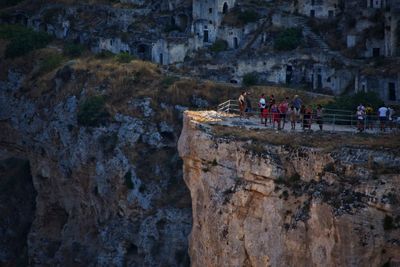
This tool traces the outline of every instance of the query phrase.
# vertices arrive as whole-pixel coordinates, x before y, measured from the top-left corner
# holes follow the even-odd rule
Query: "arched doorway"
[[[226,1],[223,5],[223,8],[222,13],[225,14],[228,12],[228,5]]]
[[[137,54],[140,59],[145,60],[150,60],[151,58],[150,47],[148,45],[144,44],[139,44],[137,48]]]

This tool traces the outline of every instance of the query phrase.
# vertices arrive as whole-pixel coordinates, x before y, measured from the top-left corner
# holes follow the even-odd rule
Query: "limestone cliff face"
[[[388,263],[396,267],[400,259],[400,211],[399,207],[400,157],[397,151],[367,149],[361,146],[336,148],[296,146],[296,144],[276,145],[270,143],[256,144],[250,139],[225,136],[220,137],[210,124],[199,122],[195,113],[186,113],[178,148],[184,163],[184,179],[191,192],[193,215],[193,226],[190,238],[190,254],[192,266],[379,266]],[[244,130],[244,137],[249,133]],[[274,134],[266,131],[265,134]]]
[[[24,76],[10,69],[8,77],[0,82],[0,266],[14,266],[18,263],[33,266],[188,266],[187,239],[191,225],[190,196],[182,180],[181,166],[176,147],[174,133],[179,131],[172,121],[155,122],[152,111],[146,99],[131,99],[131,106],[138,102],[141,106],[137,117],[117,113],[108,123],[94,127],[83,127],[77,124],[77,117],[80,95],[71,94],[62,96],[67,89],[64,84],[35,99],[25,96],[21,86]],[[46,99],[51,103],[43,104]],[[74,73],[75,80],[79,75]]]

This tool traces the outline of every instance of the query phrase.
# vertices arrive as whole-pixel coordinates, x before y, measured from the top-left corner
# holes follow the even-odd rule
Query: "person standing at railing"
[[[251,101],[249,97],[250,93],[251,92],[246,92],[245,97],[246,104],[246,108],[245,111],[247,116],[245,117],[250,118],[252,111]]]
[[[390,130],[392,130],[394,122],[393,124],[393,121],[394,109],[392,107],[388,107],[388,122]]]
[[[275,127],[275,122],[277,123],[277,127],[279,131],[280,129],[280,113],[278,107],[274,102],[273,105],[271,107],[272,120],[272,124],[273,130]]]
[[[388,110],[389,111],[387,107],[383,105],[383,106],[378,109],[378,114],[380,122],[380,130],[384,132],[386,127],[386,123],[388,114]]]
[[[356,114],[357,118],[357,128],[359,132],[363,132],[364,130],[365,114],[365,109],[364,109],[360,106],[358,106]]]
[[[239,97],[238,99],[239,105],[240,117],[244,117],[245,115],[246,102],[245,101],[246,92],[242,92]]]
[[[373,112],[374,112],[372,107],[369,105],[368,104],[365,110],[366,116],[366,129],[373,129]]]
[[[265,123],[263,122],[264,116],[264,110],[266,109],[266,105],[265,94],[262,94],[259,100],[258,107],[259,105],[260,112],[261,124]]]
[[[292,104],[294,107],[296,111],[296,115],[299,116],[300,116],[301,106],[302,108],[303,102],[298,95],[295,95],[294,99],[292,100]]]
[[[316,113],[316,121],[319,127],[320,131],[324,130],[323,129],[323,112],[322,107],[319,103],[317,106]]]
[[[297,117],[295,109],[293,105],[289,108],[289,109],[287,113],[288,116],[290,120],[291,124],[291,130],[295,130],[296,123]]]
[[[286,121],[286,116],[288,109],[288,97],[286,97],[285,100],[280,103],[278,107],[280,114],[280,121],[282,121],[282,128],[280,129],[284,129]]]
[[[311,125],[312,111],[312,107],[310,106],[308,106],[304,108],[303,121],[303,129],[304,131],[307,127],[310,131],[311,129]]]
[[[272,123],[272,107],[276,102],[275,98],[273,94],[271,94],[269,98],[268,105],[268,107],[267,107],[269,110],[269,122]]]

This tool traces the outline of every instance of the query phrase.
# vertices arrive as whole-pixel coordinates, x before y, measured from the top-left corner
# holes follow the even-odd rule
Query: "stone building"
[[[310,17],[323,18],[332,18],[336,16],[338,14],[339,10],[339,0],[297,0],[299,1],[294,1],[293,8],[294,12],[297,13],[305,15]]]
[[[365,69],[360,72],[356,77],[355,84],[355,91],[358,92],[362,91],[363,92],[376,92],[383,101],[387,104],[400,104],[400,72],[396,71],[395,66],[394,69],[385,71],[371,70]]]
[[[213,43],[217,38],[218,34],[218,30],[221,24],[222,19],[224,14],[226,14],[229,10],[235,6],[236,0],[193,0],[193,20],[192,31],[195,36],[196,48],[202,47],[205,44]]]

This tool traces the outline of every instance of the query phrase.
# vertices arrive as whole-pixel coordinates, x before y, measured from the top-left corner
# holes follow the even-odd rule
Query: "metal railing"
[[[306,118],[306,120],[310,120],[306,123],[317,123],[319,120],[324,126],[324,130],[329,131],[346,131],[353,130],[364,131],[368,130],[380,132],[381,126],[380,116],[374,115],[367,115],[361,120],[359,120],[355,111],[336,109],[332,109],[322,108],[322,118],[316,117],[316,112],[314,108],[310,118]],[[228,100],[218,105],[217,111],[236,114],[240,114],[239,105],[237,100]],[[392,121],[385,120],[383,124],[385,131],[390,130],[396,130],[400,129],[399,119],[396,121],[394,117]],[[245,117],[255,117],[253,116],[262,117],[258,107],[257,108],[245,111]],[[304,114],[299,114],[296,119],[297,124],[299,122],[304,126],[305,122],[304,118]],[[266,119],[271,122],[272,118],[272,114],[269,112]],[[286,115],[285,122],[290,125],[290,117]]]

